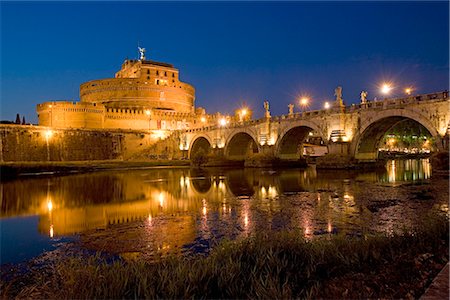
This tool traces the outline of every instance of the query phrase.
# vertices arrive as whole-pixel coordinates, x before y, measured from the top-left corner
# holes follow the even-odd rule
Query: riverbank
[[[253,298],[419,298],[448,261],[448,242],[449,225],[447,216],[425,218],[422,224],[411,230],[389,236],[381,235],[356,238],[327,236],[317,240],[306,240],[298,232],[261,234],[239,241],[223,242],[214,248],[209,256],[170,257],[153,262],[136,259],[126,259],[105,260],[98,255],[87,259],[83,257],[70,257],[48,265],[37,264],[28,274],[5,281],[2,273],[1,298],[46,298],[50,299],[77,298]]]
[[[0,163],[0,172],[2,181],[19,177],[24,177],[40,175],[64,175],[78,173],[84,173],[108,170],[116,170],[139,169],[159,167],[186,167],[190,166],[190,160],[169,160],[137,161],[105,160],[99,161],[68,161],[46,162],[4,162]]]

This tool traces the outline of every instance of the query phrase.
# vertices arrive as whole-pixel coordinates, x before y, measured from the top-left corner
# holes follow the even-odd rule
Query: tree
[[[26,125],[25,118],[23,115],[22,120],[22,125]]]
[[[19,112],[18,114],[17,112],[15,124],[21,124]]]

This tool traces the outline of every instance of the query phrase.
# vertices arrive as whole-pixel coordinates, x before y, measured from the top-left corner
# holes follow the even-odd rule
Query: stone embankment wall
[[[62,129],[39,126],[5,125],[0,125],[0,162],[63,161],[106,160],[112,160],[116,159],[125,160],[136,158],[148,160],[162,158],[169,159],[178,158],[181,152],[172,148],[176,143],[173,136],[169,137],[169,133],[158,131],[108,130],[100,129],[95,130],[79,129]],[[161,152],[157,153],[148,152],[152,148]],[[162,148],[154,145],[168,144]],[[167,144],[164,138],[172,142]]]

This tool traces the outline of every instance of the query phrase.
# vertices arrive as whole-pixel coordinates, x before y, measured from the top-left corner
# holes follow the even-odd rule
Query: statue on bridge
[[[336,101],[335,102],[337,106],[344,106],[343,100],[342,97],[342,87],[340,86],[338,86],[335,90]]]
[[[368,93],[365,91],[361,91],[360,97],[361,101],[361,104],[366,104],[367,102],[367,97]]]
[[[269,103],[266,99],[264,102],[265,116],[266,118],[270,118]]]
[[[288,104],[289,114],[287,115],[292,116],[294,113],[294,105],[292,104]]]

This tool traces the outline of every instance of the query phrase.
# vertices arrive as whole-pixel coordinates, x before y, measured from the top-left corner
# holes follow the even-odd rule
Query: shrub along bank
[[[399,298],[417,298],[421,296],[430,282],[448,260],[448,240],[449,226],[447,216],[428,218],[417,228],[389,236],[381,235],[362,238],[336,237],[332,236],[314,240],[306,240],[298,233],[274,233],[254,236],[244,240],[223,242],[213,250],[209,256],[171,257],[155,262],[147,262],[138,260],[107,262],[97,256],[89,259],[72,258],[32,271],[25,276],[2,283],[1,292],[3,298],[49,298],[53,299],[72,298],[215,298]]]

